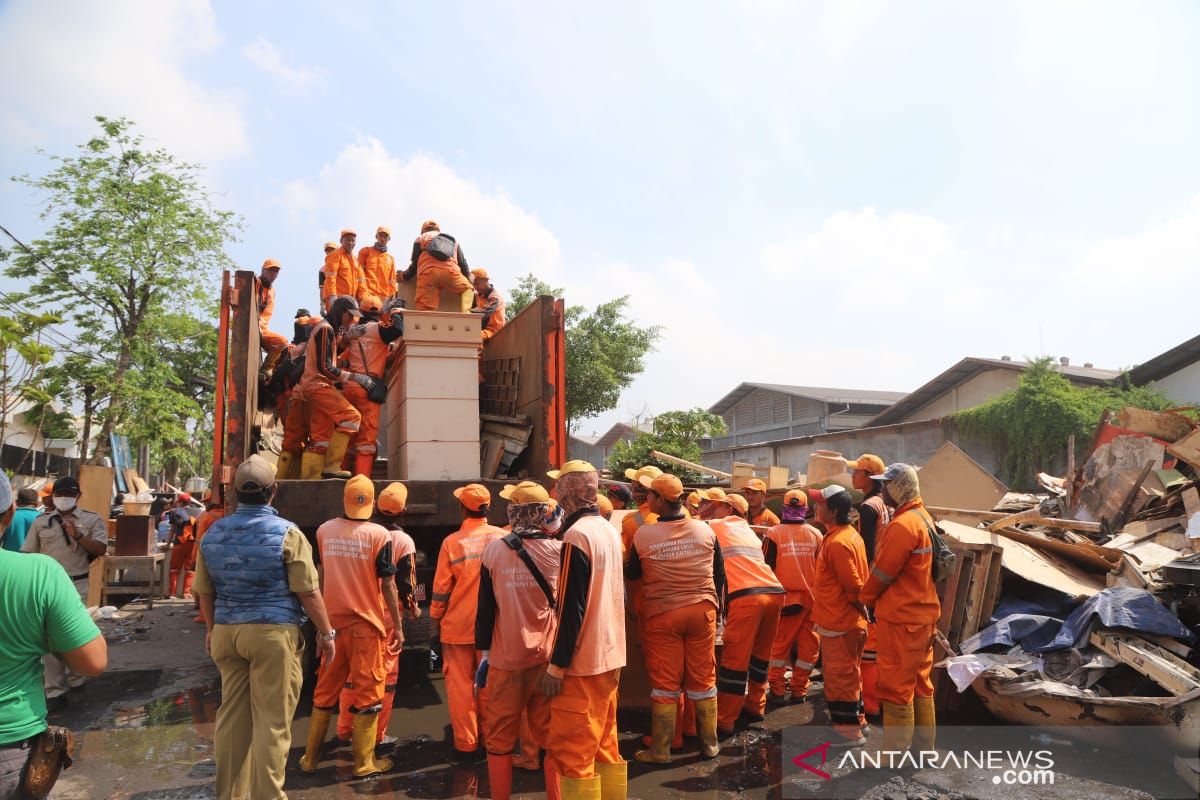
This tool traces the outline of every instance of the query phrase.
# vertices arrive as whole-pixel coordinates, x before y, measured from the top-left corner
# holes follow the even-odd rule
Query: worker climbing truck
[[[418,572],[417,600],[426,600],[441,540],[461,525],[461,510],[452,490],[468,482],[481,482],[491,490],[493,501],[488,520],[498,525],[507,525],[506,504],[498,495],[503,485],[524,477],[539,480],[566,460],[564,317],[563,300],[541,295],[499,331],[480,353],[481,316],[463,312],[456,298],[437,311],[404,310],[404,334],[389,357],[385,379],[388,393],[381,412],[378,458],[373,471],[377,496],[389,480],[402,480],[408,488],[408,505],[401,523],[417,544]],[[214,418],[213,487],[220,487],[227,508],[237,503],[230,486],[236,466],[255,452],[273,461],[278,457],[282,426],[261,381],[256,275],[249,271],[226,272],[222,277]],[[281,516],[296,523],[312,539],[318,526],[342,513],[342,479],[280,480],[274,504]],[[421,644],[422,626],[405,626],[409,646]],[[401,297],[413,291],[411,283],[401,283]]]

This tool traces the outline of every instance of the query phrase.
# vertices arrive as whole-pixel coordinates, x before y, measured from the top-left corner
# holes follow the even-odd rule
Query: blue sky
[[[283,261],[279,313],[314,305],[321,243],[349,224],[363,233],[390,224],[401,253],[422,219],[433,215],[461,239],[473,265],[488,266],[501,292],[530,270],[567,289],[568,302],[591,305],[628,292],[636,318],[667,327],[648,370],[613,413],[582,426],[585,434],[631,412],[710,405],[742,379],[903,391],[915,388],[964,355],[1065,356],[1107,367],[1130,366],[1196,334],[1194,316],[1176,297],[1195,280],[1200,259],[1200,8],[1193,3],[608,3],[589,7],[557,3],[344,3],[124,2],[120,4],[7,1],[0,5],[0,72],[19,78],[0,87],[0,175],[42,170],[34,146],[62,152],[89,137],[93,114],[128,115],[154,141],[207,167],[207,181],[223,206],[244,215],[247,230],[232,255],[249,268],[271,255]],[[40,230],[32,196],[7,182],[0,189],[0,221],[32,238]]]

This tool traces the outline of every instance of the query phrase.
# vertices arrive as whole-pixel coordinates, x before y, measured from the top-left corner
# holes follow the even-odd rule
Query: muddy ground
[[[125,606],[126,619],[100,622],[110,645],[110,665],[106,674],[72,695],[69,707],[51,719],[78,732],[77,765],[64,774],[53,795],[58,800],[97,800],[110,797],[132,800],[187,800],[214,797],[213,729],[220,693],[216,669],[203,652],[203,626],[192,621],[191,602],[167,601],[149,611],[139,604]],[[1164,758],[1160,780],[1122,783],[1121,774],[1102,753],[1077,765],[1074,775],[1059,769],[1055,786],[1044,790],[993,785],[988,773],[951,775],[927,770],[903,775],[861,774],[833,782],[784,780],[782,729],[825,720],[819,683],[812,702],[771,711],[764,724],[742,731],[724,744],[718,760],[700,761],[694,747],[684,747],[670,768],[651,769],[630,763],[630,798],[777,798],[800,797],[928,798],[976,797],[1000,800],[1039,796],[1088,800],[1102,798],[1190,797],[1194,794],[1173,773],[1170,760]],[[305,776],[295,767],[307,732],[309,704],[303,700],[294,725],[287,791],[292,799],[391,796],[429,799],[489,797],[485,765],[461,769],[444,763],[448,727],[441,676],[424,674],[422,652],[406,657],[390,733],[398,738],[395,772],[377,779],[350,780],[350,750],[328,745],[322,772]],[[622,754],[631,759],[646,719],[634,712],[621,715]],[[543,797],[541,775],[516,771],[513,796]]]

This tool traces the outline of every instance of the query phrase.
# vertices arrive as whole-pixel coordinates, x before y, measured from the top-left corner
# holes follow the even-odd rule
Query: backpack
[[[456,248],[456,243],[454,238],[448,234],[441,233],[429,240],[425,247],[425,252],[434,258],[440,261],[448,261],[455,256]]]
[[[931,572],[933,581],[937,583],[946,580],[953,571],[958,557],[945,542],[946,532],[926,514],[924,520],[931,543]]]

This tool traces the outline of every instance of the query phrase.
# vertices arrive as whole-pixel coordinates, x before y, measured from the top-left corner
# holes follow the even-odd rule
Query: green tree
[[[26,425],[33,429],[30,445],[26,450],[26,458],[39,433],[48,438],[70,438],[75,434],[69,424],[69,415],[54,409],[52,404],[63,388],[49,377],[48,369],[55,356],[55,349],[47,342],[53,326],[61,321],[57,314],[17,312],[11,316],[0,317],[0,443],[7,443],[10,423],[19,414]],[[5,306],[12,307],[6,298]]]
[[[705,480],[705,476],[651,456],[651,451],[657,451],[697,463],[701,461],[702,454],[700,440],[723,435],[727,431],[724,419],[701,408],[694,408],[690,410],[666,412],[655,417],[650,433],[639,433],[633,440],[616,442],[609,455],[607,465],[612,475],[622,475],[627,468],[636,468],[646,465],[654,465],[677,476],[685,483],[698,483]]]
[[[644,370],[644,359],[661,336],[661,326],[638,326],[625,316],[629,298],[622,296],[600,304],[590,311],[583,306],[567,306],[565,316],[566,362],[566,407],[569,429],[574,431],[582,421],[617,407],[621,394]],[[506,317],[511,320],[540,295],[562,296],[564,290],[553,288],[531,274],[519,279],[506,308]]]
[[[1124,375],[1113,386],[1081,387],[1072,383],[1054,368],[1050,358],[1034,360],[1020,377],[1017,388],[996,396],[981,405],[956,413],[954,418],[961,432],[998,446],[1002,452],[1001,479],[1017,490],[1034,490],[1036,473],[1052,469],[1053,464],[1065,456],[1069,436],[1075,435],[1078,457],[1083,456],[1102,414],[1107,410],[1115,411],[1127,406],[1156,410],[1168,408],[1170,404],[1166,398],[1149,388],[1133,386]]]
[[[97,117],[101,132],[71,156],[48,155],[54,167],[42,177],[18,176],[15,180],[45,196],[42,218],[50,223],[44,237],[1,254],[7,275],[25,282],[27,288],[11,297],[18,302],[60,313],[77,331],[70,353],[58,368],[75,400],[89,382],[95,389],[95,407],[99,424],[94,459],[107,454],[111,434],[118,429],[169,458],[191,448],[210,410],[216,277],[233,264],[224,251],[241,227],[234,213],[217,209],[198,178],[199,166],[179,161],[162,149],[149,149],[128,120]]]

